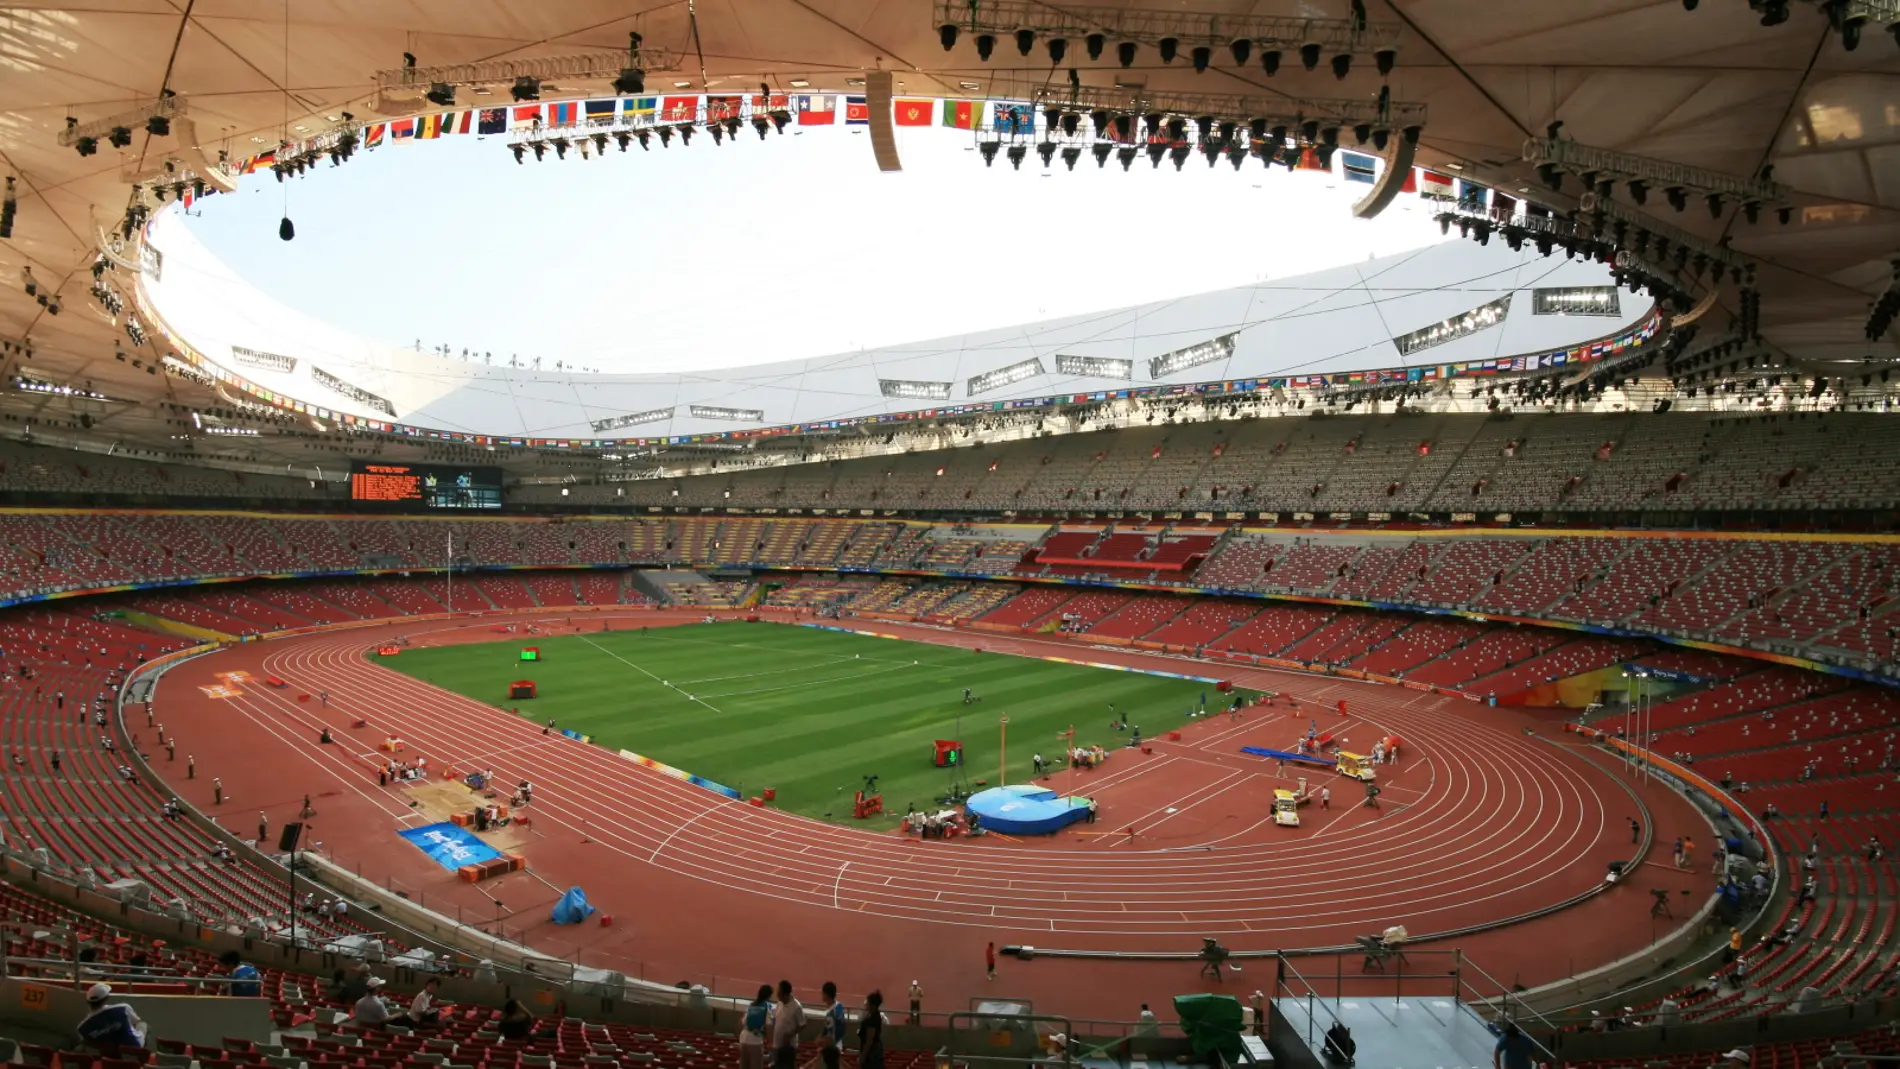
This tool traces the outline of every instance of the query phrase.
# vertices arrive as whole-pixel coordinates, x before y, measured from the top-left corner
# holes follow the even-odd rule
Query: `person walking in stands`
[[[985,956],[987,974],[988,980],[996,980],[996,950],[994,942],[989,942],[986,947]]]
[[[1829,804],[1825,799],[1820,801],[1819,805],[1818,814],[1819,819],[1825,820],[1829,818],[1830,812]]]
[[[234,997],[246,997],[255,998],[261,995],[261,977],[259,971],[253,966],[243,961],[238,951],[229,949],[220,958],[220,962],[228,971],[229,982],[222,993]]]
[[[867,995],[864,1010],[858,1025],[858,1069],[884,1069],[883,1029],[884,1025],[882,1006],[883,998],[880,990],[873,990]]]
[[[222,804],[223,800],[223,790],[221,782],[221,777],[214,777],[213,782],[214,805]]]
[[[107,983],[96,983],[87,991],[88,1014],[77,1026],[76,1031],[83,1044],[99,1049],[143,1049],[147,1026],[131,1007],[123,1003],[108,1003],[112,990]]]
[[[913,980],[910,985],[908,993],[910,1009],[908,1024],[914,1027],[922,1025],[922,1012],[923,990],[919,981]]]
[[[187,759],[187,779],[195,779],[195,759],[193,755],[188,754]]]
[[[805,1023],[804,1010],[801,1003],[793,997],[790,980],[781,980],[777,986],[778,1007],[772,1026],[773,1069],[797,1069],[797,1061],[799,1034]]]
[[[52,772],[56,774],[60,773],[62,760],[60,751],[56,750],[49,751],[49,761]]]
[[[266,814],[260,810],[259,817],[258,834],[257,841],[264,844],[268,839],[268,820]]]
[[[772,986],[761,984],[754,1000],[745,1007],[739,1037],[740,1069],[764,1069],[764,1048],[767,1027],[772,1013]]]
[[[1506,1021],[1494,1051],[1493,1058],[1493,1069],[1534,1069],[1535,1046],[1528,1036],[1524,1035],[1515,1022]]]
[[[56,710],[63,711],[65,697],[63,690],[56,692],[55,696],[56,704]]]
[[[837,988],[835,982],[827,981],[822,985],[823,996],[826,1001],[822,1039],[821,1056],[825,1069],[839,1069],[847,1021],[846,1009],[837,997]]]

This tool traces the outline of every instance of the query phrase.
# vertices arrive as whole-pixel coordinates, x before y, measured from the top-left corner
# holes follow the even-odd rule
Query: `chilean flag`
[[[835,97],[827,95],[800,95],[797,99],[797,121],[799,125],[829,125],[836,122]]]

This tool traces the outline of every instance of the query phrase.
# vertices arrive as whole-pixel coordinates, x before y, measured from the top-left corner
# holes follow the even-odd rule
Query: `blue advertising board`
[[[438,823],[418,828],[403,830],[399,834],[424,852],[444,868],[454,871],[465,865],[476,864],[500,858],[500,852],[483,842],[469,829],[450,823]]]

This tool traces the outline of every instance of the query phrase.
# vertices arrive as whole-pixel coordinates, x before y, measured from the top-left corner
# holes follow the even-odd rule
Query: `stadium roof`
[[[1651,301],[1614,290],[1602,265],[1469,242],[1449,242],[1320,273],[1166,301],[875,349],[725,370],[621,375],[475,365],[355,338],[264,299],[215,261],[174,215],[155,223],[149,242],[163,254],[164,271],[145,285],[158,320],[185,353],[240,392],[263,400],[284,396],[323,407],[318,417],[494,436],[559,439],[618,440],[755,431],[798,424],[820,430],[840,422],[902,413],[976,411],[1125,391],[1284,389],[1372,383],[1430,383],[1496,373],[1498,359],[1534,355],[1580,366],[1613,353],[1601,340],[1628,335],[1651,320]],[[1591,315],[1537,314],[1535,294],[1594,288],[1613,303]]]
[[[900,95],[1021,99],[1050,80],[1043,41],[1024,58],[1007,35],[984,63],[967,34],[948,52],[926,5],[763,1],[705,5],[665,4],[637,14],[593,0],[528,5],[476,0],[367,6],[320,0],[263,6],[231,0],[118,0],[108,5],[16,7],[0,22],[3,159],[18,181],[13,236],[0,247],[0,269],[12,283],[0,295],[0,333],[31,345],[30,361],[10,351],[5,368],[112,398],[169,399],[186,408],[217,403],[217,395],[190,380],[149,373],[162,354],[155,330],[136,346],[88,294],[96,254],[123,219],[132,187],[177,168],[207,168],[221,149],[234,158],[323,132],[347,111],[363,118],[430,107],[377,89],[377,71],[400,67],[407,51],[425,68],[455,63],[500,63],[623,49],[635,30],[656,59],[648,87],[698,93],[773,91],[860,93],[868,71],[893,70]],[[1900,241],[1900,52],[1875,23],[1851,52],[1815,4],[1796,2],[1788,22],[1767,28],[1747,5],[1615,0],[1503,6],[1458,0],[1371,3],[1370,20],[1397,35],[1392,98],[1426,106],[1418,162],[1506,191],[1530,190],[1559,210],[1576,205],[1576,179],[1559,195],[1542,190],[1522,150],[1555,119],[1575,142],[1753,179],[1770,163],[1792,209],[1790,224],[1743,221],[1732,196],[1714,216],[1695,202],[1678,214],[1653,195],[1629,214],[1758,261],[1762,330],[1768,344],[1800,361],[1834,370],[1896,355],[1891,331],[1875,345],[1862,338],[1871,303],[1893,280],[1889,260]],[[1134,94],[1213,93],[1282,101],[1288,110],[1315,99],[1372,101],[1383,81],[1365,55],[1339,80],[1324,61],[1310,72],[1291,54],[1272,77],[1217,50],[1210,68],[1198,74],[1185,56],[1165,65],[1148,45],[1125,71],[1110,54],[1091,62],[1073,45],[1067,57],[1083,90]],[[149,114],[162,91],[176,94],[169,134],[155,135],[131,121],[123,149],[102,138],[88,157],[61,141],[70,115],[86,130]],[[174,416],[146,403],[91,408],[109,433],[160,438]],[[80,397],[9,392],[4,411],[18,418],[73,419]],[[604,84],[545,77],[544,100],[598,96]],[[1723,282],[1711,323],[1741,310],[1740,286]],[[1194,10],[1238,17],[1256,15],[1255,4],[1208,3]],[[1190,17],[1107,3],[1123,19]],[[1307,15],[1349,16],[1343,1]],[[21,269],[31,267],[35,294],[26,293]]]

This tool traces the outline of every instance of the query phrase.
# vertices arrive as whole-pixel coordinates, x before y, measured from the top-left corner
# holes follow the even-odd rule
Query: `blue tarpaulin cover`
[[[564,893],[552,910],[552,920],[557,924],[580,924],[595,912],[595,908],[588,903],[582,887],[576,886]]]

